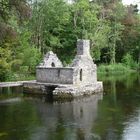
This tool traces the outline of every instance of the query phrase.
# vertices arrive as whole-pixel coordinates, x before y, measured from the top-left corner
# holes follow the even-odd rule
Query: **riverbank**
[[[11,82],[20,81],[24,81],[35,80],[36,78],[35,79],[35,74],[23,73],[18,73],[20,72],[16,73],[13,73],[9,74],[6,80],[7,81],[1,81],[4,82]]]
[[[137,72],[139,68],[138,67],[132,68],[123,64],[124,63],[116,63],[118,64],[113,64],[105,65],[107,64],[102,64],[98,66],[98,73],[101,74],[113,74],[114,75],[128,73],[126,72],[130,73]]]
[[[102,64],[98,66],[97,65],[97,70],[98,74],[107,75],[105,74],[110,74],[114,75],[123,74],[127,72],[129,73],[133,73],[139,71],[140,68],[136,67],[137,68],[130,68],[130,67],[125,65],[121,63],[116,63],[118,64]],[[5,82],[20,81],[34,80],[36,79],[35,74],[23,73],[19,73],[20,72],[16,73],[11,73],[6,80],[7,81],[2,81]]]

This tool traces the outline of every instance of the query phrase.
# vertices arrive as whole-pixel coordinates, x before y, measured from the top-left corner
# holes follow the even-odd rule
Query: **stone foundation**
[[[56,98],[67,98],[71,97],[86,96],[91,95],[95,93],[102,92],[103,90],[103,86],[102,82],[97,82],[96,84],[90,85],[84,85],[79,87],[77,86],[69,86],[65,85],[56,87],[54,91],[53,92],[53,96]]]
[[[24,86],[24,93],[33,94],[47,95],[52,94],[55,100],[56,99],[60,99],[73,98],[81,96],[87,96],[91,95],[95,93],[98,93],[103,91],[103,86],[102,82],[98,82],[95,84],[90,85],[76,86],[70,85],[54,84],[35,82],[28,82],[30,83],[25,82],[23,88]]]

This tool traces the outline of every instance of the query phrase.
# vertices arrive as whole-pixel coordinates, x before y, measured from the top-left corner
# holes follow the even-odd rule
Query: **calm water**
[[[35,99],[24,97],[20,93],[22,88],[4,89],[0,89],[0,140],[140,140],[140,74],[130,74],[132,75],[114,76],[100,76],[99,79],[104,81],[104,94],[97,94],[90,97],[83,98],[79,99],[69,102],[58,103],[58,102],[49,103],[45,102],[45,98]]]

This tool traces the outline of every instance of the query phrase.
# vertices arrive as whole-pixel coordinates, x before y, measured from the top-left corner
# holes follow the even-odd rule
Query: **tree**
[[[1,30],[0,39],[0,81],[3,81],[9,78],[10,75],[15,75],[13,74],[12,74],[15,70],[14,68],[16,67],[16,72],[17,71],[18,71],[20,66],[24,65],[24,63],[22,63],[26,60],[20,60],[23,58],[18,59],[19,54],[17,53],[23,53],[24,55],[24,59],[27,58],[25,57],[26,53],[24,53],[24,49],[19,49],[22,48],[26,48],[30,54],[30,58],[31,57],[31,53],[35,49],[30,47],[33,46],[29,44],[30,39],[24,36],[26,38],[21,38],[22,34],[26,31],[26,33],[29,33],[30,31],[28,29],[27,23],[30,17],[31,13],[31,10],[28,1],[24,0],[1,0],[0,3],[0,32]],[[23,47],[23,43],[25,46],[26,44],[28,45],[28,49],[26,46]],[[20,52],[17,51],[20,50]],[[32,65],[34,65],[33,62]],[[29,57],[28,58],[30,61]],[[34,58],[36,61],[35,57]],[[30,69],[30,64],[29,67]]]

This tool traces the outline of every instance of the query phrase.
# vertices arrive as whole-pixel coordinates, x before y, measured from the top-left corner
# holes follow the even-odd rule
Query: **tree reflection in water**
[[[0,103],[0,139],[5,140],[69,140],[128,140],[132,139],[139,140],[140,135],[139,134],[140,127],[139,123],[140,111],[140,78],[139,74],[129,74],[131,75],[115,76],[101,76],[100,79],[104,81],[104,94],[96,94],[88,97],[78,98],[72,101],[66,102],[45,102],[46,98],[41,98],[43,99],[24,97],[20,96],[21,100],[18,102],[5,102]],[[10,91],[9,96],[8,94],[5,96],[15,98],[15,94],[13,95]],[[0,95],[0,100],[6,99],[2,92]],[[7,90],[1,90],[3,92]]]

